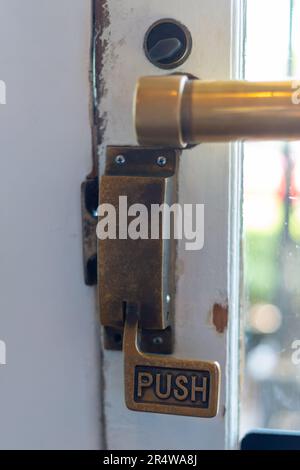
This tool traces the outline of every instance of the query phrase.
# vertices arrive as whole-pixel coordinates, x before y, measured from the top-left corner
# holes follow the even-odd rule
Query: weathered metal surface
[[[131,304],[127,306],[124,339],[123,345],[124,351],[125,398],[127,407],[135,411],[139,411],[211,418],[218,413],[220,378],[220,369],[218,363],[204,361],[180,359],[169,356],[148,355],[141,352],[138,345],[138,322],[141,312],[139,304]]]
[[[175,292],[175,256],[176,244],[171,230],[171,240],[164,240],[162,236],[162,228],[165,221],[165,214],[160,217],[158,239],[151,238],[151,205],[167,203],[170,207],[177,199],[177,174],[179,151],[167,149],[150,149],[130,147],[109,147],[107,151],[106,171],[100,182],[100,203],[115,206],[117,216],[117,239],[98,240],[98,259],[99,301],[101,322],[106,328],[106,347],[119,350],[122,345],[122,334],[126,305],[129,301],[141,303],[141,327],[143,331],[143,343],[146,351],[171,352],[172,348],[171,330]],[[126,235],[130,217],[126,223],[126,234],[119,234],[119,196],[127,196],[127,207],[136,204],[142,204],[148,209],[148,223],[149,235],[147,239],[133,240]],[[126,163],[118,164],[116,160],[117,155],[123,156]],[[165,166],[161,166],[157,163],[162,155],[166,160]]]

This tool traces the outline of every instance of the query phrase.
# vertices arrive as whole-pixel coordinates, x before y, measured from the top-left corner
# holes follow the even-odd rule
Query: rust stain
[[[212,313],[212,321],[218,333],[224,333],[225,329],[227,328],[228,320],[228,306],[226,305],[216,304],[213,306]]]

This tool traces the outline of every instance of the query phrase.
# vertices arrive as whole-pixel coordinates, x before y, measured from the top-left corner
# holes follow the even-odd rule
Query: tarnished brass
[[[162,236],[162,227],[164,223],[164,215],[161,216],[158,239],[151,239],[150,232],[148,239],[132,239],[119,233],[119,198],[126,196],[128,208],[134,204],[142,204],[147,207],[149,216],[151,216],[151,205],[166,203],[170,206],[177,201],[177,176],[179,152],[173,149],[151,149],[136,147],[109,147],[107,151],[106,171],[100,182],[100,203],[115,206],[117,216],[117,239],[98,240],[98,262],[99,300],[101,321],[106,333],[106,349],[121,349],[126,305],[130,301],[140,303],[142,312],[140,320],[143,348],[148,352],[171,353],[173,344],[172,337],[172,330],[175,290],[175,257],[176,247],[174,239],[164,240]],[[149,232],[151,224],[149,219]]]
[[[106,169],[100,184],[100,204],[110,204],[115,208],[117,216],[117,235],[115,239],[108,238],[98,241],[98,280],[101,321],[105,329],[105,347],[109,349],[123,349],[125,368],[124,372],[126,405],[132,410],[202,417],[214,417],[218,410],[220,372],[218,363],[193,360],[184,360],[164,355],[172,352],[173,344],[173,317],[175,290],[175,257],[176,247],[174,237],[169,240],[163,240],[162,232],[165,221],[165,215],[162,211],[157,239],[149,238],[133,240],[129,236],[120,235],[119,198],[126,196],[128,207],[134,204],[142,204],[150,209],[152,204],[161,205],[165,203],[170,206],[177,201],[177,184],[179,151],[172,149],[129,147],[108,147]]]
[[[193,80],[184,75],[170,75],[172,76],[144,77],[139,80],[137,85],[134,108],[135,123],[138,141],[142,145],[165,145],[177,147],[183,147],[204,142],[220,142],[242,140],[295,140],[300,138],[300,115],[299,94],[292,81],[274,82],[220,81],[211,81]]]
[[[140,304],[127,304],[126,313],[126,319],[123,344],[124,357],[125,400],[128,408],[135,411],[139,411],[211,418],[217,415],[218,409],[220,378],[220,369],[218,363],[179,359],[167,356],[145,354],[140,351],[138,344],[138,319],[141,313]]]

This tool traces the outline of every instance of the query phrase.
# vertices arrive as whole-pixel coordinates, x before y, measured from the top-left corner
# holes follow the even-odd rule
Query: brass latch
[[[98,257],[99,302],[101,322],[105,329],[105,347],[109,349],[121,349],[127,302],[141,304],[140,326],[142,331],[142,340],[143,349],[149,352],[171,353],[173,348],[173,338],[172,331],[175,290],[175,265],[176,245],[174,239],[163,240],[162,233],[165,216],[162,210],[155,237],[151,233],[151,209],[154,205],[159,206],[166,204],[170,206],[177,201],[177,185],[179,152],[173,149],[151,149],[136,147],[108,147],[107,152],[105,173],[100,180],[100,203],[104,213],[108,204],[115,209],[116,223],[116,232],[113,237],[108,236],[98,240]],[[144,207],[149,217],[146,235],[133,239],[130,235],[130,224],[133,218],[129,208],[138,210],[140,206]]]
[[[116,232],[98,235],[98,281],[100,314],[105,333],[105,347],[109,349],[123,349],[124,356],[125,397],[128,408],[138,411],[146,411],[204,417],[212,417],[216,415],[218,408],[220,373],[218,363],[177,359],[169,355],[173,352],[174,327],[175,273],[176,241],[174,235],[174,225],[169,226],[169,237],[165,237],[165,231],[169,214],[168,210],[177,202],[178,170],[179,150],[165,148],[118,147],[108,147],[105,172],[100,181],[100,202],[98,215],[104,224],[111,210],[116,223]],[[132,239],[129,234],[133,213],[140,210],[141,206],[147,210],[148,217],[147,232],[141,237]],[[153,207],[160,208],[159,217],[154,225],[156,233],[152,233],[153,228],[152,211]]]
[[[125,384],[125,399],[128,408],[137,411],[151,412],[210,418],[215,416],[218,410],[220,375],[220,369],[217,362],[205,362],[197,360],[185,360],[167,356],[161,356],[157,354],[145,354],[139,350],[139,334],[138,325],[140,314],[140,306],[136,304],[128,304],[127,307],[123,345],[125,366],[124,370]]]

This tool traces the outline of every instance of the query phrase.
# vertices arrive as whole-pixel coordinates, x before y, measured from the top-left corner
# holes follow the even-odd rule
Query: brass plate
[[[168,356],[145,354],[140,351],[138,345],[138,315],[131,311],[126,322],[123,341],[125,366],[124,374],[125,380],[125,399],[127,407],[131,410],[149,412],[211,418],[217,415],[218,409],[220,378],[220,368],[217,362],[207,362],[195,360],[188,360],[175,358]]]
[[[141,304],[141,315],[140,322],[143,333],[142,342],[145,349],[149,352],[170,353],[172,349],[172,331],[175,291],[175,272],[176,240],[163,240],[161,235],[164,222],[163,216],[160,221],[159,238],[138,240],[116,238],[112,239],[98,240],[98,262],[99,302],[101,322],[105,329],[105,347],[109,349],[121,349],[124,323],[124,313],[127,302],[136,302]],[[105,173],[100,180],[100,204],[108,203],[116,207],[117,221],[119,216],[119,196],[126,196],[128,206],[139,203],[147,207],[150,215],[152,204],[160,205],[164,203],[171,205],[177,202],[178,151],[173,149],[129,147],[108,147]],[[161,167],[157,162],[163,156],[166,163]],[[123,164],[118,164],[118,156],[122,156]]]

